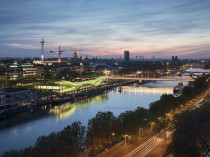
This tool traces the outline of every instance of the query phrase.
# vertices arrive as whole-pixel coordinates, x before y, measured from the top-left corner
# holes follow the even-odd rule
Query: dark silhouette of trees
[[[202,156],[204,151],[208,148],[210,148],[210,101],[203,105],[199,108],[194,110],[191,110],[182,114],[177,118],[177,122],[175,124],[175,131],[173,135],[173,139],[172,142],[165,155],[166,156],[169,154],[174,154],[172,155],[177,156],[181,157],[184,156],[197,157]]]
[[[165,94],[161,96],[159,101],[154,102],[150,104],[150,110],[149,108],[150,113],[155,115],[156,116],[161,116],[173,108],[176,107],[178,100],[177,102],[177,97],[176,99],[173,95],[169,94],[170,95]]]
[[[87,146],[88,150],[90,150],[92,154],[93,154],[100,149],[101,149],[108,144],[112,143],[113,133],[118,136],[121,131],[121,128],[119,120],[114,116],[112,112],[98,112],[96,116],[88,121],[87,134],[86,138]]]
[[[174,96],[170,94],[168,95],[166,94],[161,96],[160,100],[157,101],[150,104],[150,108],[149,110],[150,114],[154,116],[155,117],[159,116],[163,116],[164,114],[177,107],[178,107],[183,104],[189,100],[193,98],[200,93],[205,90],[208,89],[209,85],[207,81],[208,76],[204,77],[201,77],[197,79],[193,82],[189,84],[190,85],[184,87],[183,90],[182,95],[178,97],[174,97]]]
[[[67,150],[64,152],[71,151],[66,154],[70,154],[72,153],[76,156],[80,154],[80,152],[84,149],[85,143],[85,134],[86,130],[84,126],[82,126],[80,122],[74,122],[71,126],[67,126],[62,132],[61,130],[61,136],[63,140],[63,149]],[[70,149],[69,150],[69,145],[72,148]]]
[[[132,133],[139,129],[139,127],[145,127],[147,125],[147,121],[146,121],[148,118],[149,117],[147,109],[146,109],[139,107],[134,111],[127,111],[123,113],[120,114],[118,118],[120,120],[122,128],[123,128],[123,132],[126,133]]]

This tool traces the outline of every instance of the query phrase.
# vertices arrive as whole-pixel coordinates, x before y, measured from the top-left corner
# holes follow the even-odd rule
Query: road
[[[143,157],[145,156],[152,150],[161,142],[165,139],[159,137],[161,136],[157,135],[156,135],[152,137],[144,143],[135,149],[125,156],[123,157]]]
[[[146,155],[150,152],[157,146],[165,139],[166,139],[170,132],[172,128],[172,124],[171,124],[166,128],[162,129],[158,134],[156,134],[148,140],[130,152],[126,155],[122,157],[143,157],[148,156]]]

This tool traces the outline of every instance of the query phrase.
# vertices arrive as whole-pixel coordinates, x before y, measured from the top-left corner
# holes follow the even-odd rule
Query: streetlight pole
[[[141,128],[139,128],[139,139],[141,135]]]
[[[150,127],[151,134],[153,130],[153,126],[155,125],[155,122],[150,122],[151,128]]]
[[[116,139],[114,138],[115,134],[113,131],[112,136],[112,141],[111,141],[113,144],[113,139]]]
[[[126,145],[126,139],[128,135],[125,135],[125,147]]]

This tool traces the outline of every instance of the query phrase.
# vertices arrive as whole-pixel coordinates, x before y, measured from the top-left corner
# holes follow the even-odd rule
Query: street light
[[[152,134],[153,127],[155,124],[155,122],[150,122],[151,127],[150,130],[151,128],[151,132]]]
[[[129,136],[125,134],[125,147],[126,145],[126,138]]]
[[[116,133],[112,132],[111,140],[112,140],[111,142],[113,143],[113,138],[114,140],[115,138],[114,139],[115,134]]]
[[[141,128],[139,128],[139,137],[140,139],[141,132]]]
[[[162,121],[162,117],[158,117],[158,119],[161,123]]]
[[[170,113],[166,113],[166,119],[170,119]]]

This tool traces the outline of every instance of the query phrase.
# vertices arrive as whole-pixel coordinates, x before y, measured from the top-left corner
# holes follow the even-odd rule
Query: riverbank
[[[85,99],[78,100],[78,101],[73,103],[69,102],[53,107],[48,105],[40,107],[40,109],[32,113],[31,111],[21,113],[18,115],[9,119],[4,119],[7,120],[3,123],[0,123],[0,137],[1,139],[0,146],[2,150],[18,149],[25,148],[28,146],[34,146],[35,143],[38,137],[45,135],[48,135],[53,132],[57,132],[63,130],[63,128],[71,124],[75,121],[81,121],[82,125],[88,127],[88,120],[94,117],[99,111],[104,112],[111,111],[115,116],[119,116],[122,113],[128,111],[134,111],[138,107],[149,108],[149,103],[159,100],[161,95],[163,94],[164,90],[156,93],[150,87],[147,91],[127,92],[128,91],[119,93],[116,87],[114,90],[108,90],[101,94]],[[158,87],[166,85],[164,84],[169,84],[169,82],[161,81],[156,83]],[[178,83],[171,82],[172,86]],[[25,138],[28,140],[21,140]],[[15,143],[9,141],[16,141]],[[14,144],[18,142],[18,145]]]
[[[97,156],[106,156],[107,154],[111,157],[118,156],[127,156],[132,157],[136,154],[132,152],[138,152],[137,150],[142,147],[141,153],[145,151],[145,153],[145,155],[153,157],[158,156],[163,156],[165,152],[168,148],[172,141],[173,131],[170,129],[168,134],[160,143],[155,146],[151,148],[146,148],[146,150],[143,149],[143,145],[147,143],[148,143],[149,140],[151,136],[155,135],[154,132],[150,132],[150,134],[145,134],[143,138],[139,137],[139,133],[129,135],[133,137],[130,143],[127,139],[128,146],[123,145],[123,140],[120,145],[120,143],[104,151]],[[166,117],[160,117],[156,118],[160,120],[161,121],[152,123],[156,125],[152,126],[151,127],[152,130],[159,130],[159,125],[160,127],[161,123],[165,124],[163,125],[168,124],[173,126],[177,116],[182,114],[186,112],[187,111],[194,110],[201,107],[203,105],[210,102],[210,89],[207,89],[198,95],[193,98],[188,100],[186,103],[179,106],[171,110],[169,111],[171,112],[165,113]],[[151,128],[143,128],[147,130]],[[155,132],[160,135],[160,131],[159,133]],[[142,138],[143,140],[138,140]]]
[[[71,92],[65,93],[44,92],[40,91],[37,92],[38,97],[37,99],[32,101],[28,105],[17,107],[19,108],[9,109],[5,110],[4,112],[0,114],[0,121],[4,119],[7,117],[13,116],[18,113],[32,111],[36,111],[36,108],[39,107],[45,106],[46,107],[50,106],[59,105],[66,102],[76,102],[80,100],[86,99],[90,97],[96,96],[101,94],[108,90],[110,90],[117,87],[131,84],[137,81],[111,81],[113,82],[104,83],[101,85],[94,87],[88,87],[79,89]]]

